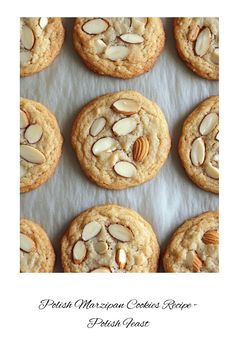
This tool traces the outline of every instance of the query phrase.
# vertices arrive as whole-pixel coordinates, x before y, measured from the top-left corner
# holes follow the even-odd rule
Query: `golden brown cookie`
[[[219,235],[219,217],[218,212],[213,211],[209,211],[186,221],[176,230],[169,242],[163,258],[164,267],[166,272],[219,272],[219,257],[218,253]]]
[[[170,138],[167,124],[164,116],[161,110],[157,104],[149,100],[136,91],[122,91],[115,93],[110,93],[99,97],[86,105],[79,113],[73,125],[71,141],[81,166],[87,176],[93,181],[102,187],[110,189],[121,189],[141,184],[153,178],[160,169],[166,160],[170,149]]]
[[[83,212],[72,221],[61,242],[61,250],[62,264],[65,272],[100,272],[104,273],[131,272],[156,272],[159,258],[159,246],[157,242],[156,236],[151,226],[137,213],[133,210],[116,205],[100,205],[87,210]]]
[[[101,75],[107,75],[120,78],[127,79],[140,75],[150,70],[156,61],[164,46],[165,39],[165,35],[161,19],[157,18],[120,18],[114,17],[112,18],[77,18],[73,30],[73,39],[75,48],[88,68]]]
[[[55,261],[55,254],[51,243],[45,231],[37,224],[29,220],[25,219],[21,219],[20,222],[20,273],[31,272],[53,272],[54,265]]]
[[[174,22],[174,33],[177,49],[180,56],[191,70],[200,76],[206,79],[215,80],[219,80],[219,19],[212,17],[205,18],[201,17],[199,18],[176,18]]]
[[[200,104],[187,118],[184,123],[178,147],[180,157],[183,165],[187,173],[194,183],[204,190],[219,194],[219,112],[219,96],[211,96]]]
[[[54,172],[60,157],[63,141],[57,121],[54,115],[43,105],[35,101],[23,98],[21,98],[20,103],[20,192],[27,192],[36,188],[48,180],[48,179]]]
[[[25,17],[20,19],[20,76],[27,76],[40,71],[50,65],[59,53],[64,40],[65,31],[62,22],[60,18],[46,17],[29,18]]]

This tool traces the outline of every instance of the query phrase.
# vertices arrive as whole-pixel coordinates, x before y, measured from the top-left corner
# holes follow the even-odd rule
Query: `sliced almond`
[[[100,34],[106,31],[109,26],[108,22],[101,18],[95,18],[97,19],[88,20],[82,27],[83,31],[91,35]]]
[[[22,233],[20,233],[20,249],[23,251],[28,253],[36,249],[35,242],[29,237]]]
[[[20,165],[20,178],[24,177],[26,174],[26,168],[25,170],[24,166]]]
[[[135,176],[137,171],[136,167],[131,163],[127,161],[121,161],[117,163],[116,163],[114,167],[115,172],[122,177],[130,178]]]
[[[104,41],[100,39],[96,39],[95,41],[94,39],[94,44],[95,50],[97,54],[101,54],[105,49],[107,46]]]
[[[202,267],[202,263],[201,259],[197,256],[196,252],[192,251],[189,251],[187,254],[186,258],[186,262],[188,266],[189,267],[193,269],[193,272],[200,272],[200,271]]]
[[[211,56],[211,60],[214,64],[218,65],[219,63],[219,48],[217,48],[212,52]]]
[[[97,253],[100,254],[105,254],[107,252],[108,248],[108,246],[106,242],[104,241],[99,241],[97,242],[96,242],[94,247]]]
[[[211,230],[207,231],[203,236],[202,239],[203,243],[207,244],[206,245],[210,244],[217,245],[219,244],[219,235],[217,230]]]
[[[144,136],[140,137],[135,141],[135,142],[133,146],[133,157],[134,161],[141,162],[145,159],[149,152],[149,143],[148,139]]]
[[[73,248],[73,262],[76,264],[81,264],[85,258],[87,252],[86,247],[84,243],[85,242],[78,240],[80,241],[77,241]]]
[[[126,34],[122,34],[120,37],[121,40],[127,43],[135,44],[139,44],[143,42],[144,40],[144,39],[141,35],[133,33],[124,33]]]
[[[42,29],[43,29],[47,26],[48,22],[48,18],[46,17],[41,17],[39,20],[39,25],[41,28]]]
[[[213,158],[214,161],[219,162],[219,154],[215,154]]]
[[[110,269],[106,267],[100,267],[96,269],[90,272],[91,273],[95,273],[93,272],[97,273],[95,272],[102,273],[111,273]]]
[[[98,235],[98,234],[101,230],[102,226],[97,222],[95,221],[89,222],[91,223],[86,224],[82,232],[82,239],[85,241],[87,241],[94,237]]]
[[[133,26],[133,21],[135,20],[144,24],[145,26],[147,22],[147,18],[145,17],[134,17],[132,18],[131,19],[132,23],[131,23]]]
[[[132,115],[140,111],[141,107],[140,103],[137,101],[133,99],[123,98],[124,99],[120,99],[114,102],[111,107],[116,113],[120,113],[125,115],[128,116]]]
[[[132,20],[131,24],[134,31],[136,33],[140,35],[142,35],[144,33],[146,24],[147,22],[147,18],[132,18]]]
[[[215,113],[210,113],[206,115],[201,122],[199,129],[199,130],[202,135],[206,135],[210,133],[215,127],[218,121],[218,115]]]
[[[120,269],[124,269],[127,261],[126,254],[126,252],[122,249],[118,249],[116,253],[116,262],[118,265]]]
[[[129,52],[129,48],[125,46],[118,45],[116,46],[112,46],[107,48],[105,52],[105,57],[113,61],[125,59],[128,56]]]
[[[128,134],[132,132],[132,131],[136,129],[137,123],[136,119],[131,117],[129,118],[125,118],[120,120],[113,125],[112,129],[115,134],[119,136],[123,136]]]
[[[202,165],[203,161],[204,163],[205,155],[205,145],[203,140],[200,136],[199,138],[195,139],[192,145],[190,155],[191,160],[193,164],[193,165],[198,166]]]
[[[195,41],[199,33],[200,29],[198,25],[191,27],[188,33],[188,40],[193,41]]]
[[[33,32],[30,27],[29,27],[26,25],[24,25],[21,32],[21,43],[24,48],[28,50],[31,50],[34,44],[35,40],[35,38]]]
[[[21,51],[20,54],[20,65],[25,66],[23,65],[27,65],[30,62],[32,55],[30,51]]]
[[[114,139],[110,137],[105,137],[100,139],[96,142],[95,143],[92,148],[92,151],[95,156],[97,156],[104,152],[111,152],[115,150],[116,150],[117,146],[118,146],[118,142]]]
[[[215,137],[216,140],[219,141],[219,133],[218,131]]]
[[[106,119],[103,117],[99,117],[101,118],[97,118],[93,123],[90,129],[90,135],[94,137],[98,135],[103,129],[106,123]]]
[[[42,127],[38,124],[31,124],[26,130],[24,134],[25,137],[30,144],[36,143],[37,142],[41,139],[43,132]]]
[[[219,169],[216,167],[215,167],[210,163],[209,162],[206,168],[206,174],[210,177],[214,179],[219,179]]]
[[[195,46],[195,51],[197,55],[201,57],[205,55],[207,52],[209,48],[211,39],[211,33],[208,27],[205,27],[200,33],[197,38]]]
[[[133,235],[131,231],[126,227],[120,224],[111,224],[110,226],[109,224],[108,230],[111,235],[112,236],[118,240],[124,242],[129,242],[133,237]]]
[[[31,163],[37,164],[41,164],[45,162],[46,160],[46,159],[42,152],[35,148],[27,145],[21,144],[20,147],[20,156],[25,160]]]
[[[25,128],[29,125],[29,121],[28,116],[26,112],[24,110],[20,109],[20,129],[24,129]]]

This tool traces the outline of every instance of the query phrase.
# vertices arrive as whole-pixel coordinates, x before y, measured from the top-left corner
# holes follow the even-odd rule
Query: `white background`
[[[155,6],[147,6],[148,2],[136,4],[126,1],[117,3],[102,7],[101,2],[94,4],[83,4],[83,10],[77,1],[72,7],[67,0],[64,6],[42,1],[38,4],[21,1],[18,6],[10,4],[2,12],[2,20],[1,31],[2,35],[1,62],[2,73],[1,92],[2,119],[1,152],[1,185],[2,207],[1,263],[2,281],[1,292],[2,352],[7,353],[17,352],[22,353],[54,353],[77,352],[118,353],[131,351],[137,353],[162,350],[166,353],[235,352],[235,344],[233,339],[235,302],[235,266],[234,262],[235,244],[235,165],[234,147],[235,137],[235,113],[233,108],[235,99],[235,62],[234,13],[229,2],[220,8],[213,2],[199,1],[194,4],[187,2],[181,6],[181,0],[171,5],[166,1]],[[85,274],[79,277],[75,274],[19,274],[18,227],[19,214],[18,177],[18,150],[16,142],[18,138],[18,127],[15,123],[15,119],[18,115],[19,92],[18,67],[18,28],[17,17],[22,16],[79,16],[110,15],[109,9],[113,10],[113,16],[129,15],[138,16],[221,16],[221,24],[221,113],[221,183],[220,213],[221,217],[221,270],[219,274],[142,274],[124,276],[116,274],[108,278],[100,274],[90,278]],[[195,308],[185,312],[171,311],[137,311],[132,315],[138,319],[148,319],[153,323],[148,329],[86,329],[86,322],[91,313],[65,310],[51,310],[39,311],[37,307],[40,300],[48,297],[60,300],[67,300],[84,297],[105,301],[126,301],[130,298],[136,297],[141,300],[157,301],[172,297],[179,301],[198,303]],[[92,316],[115,317],[126,318],[126,312],[96,313]]]

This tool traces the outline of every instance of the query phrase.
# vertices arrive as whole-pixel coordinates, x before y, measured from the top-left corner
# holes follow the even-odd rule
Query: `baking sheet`
[[[163,19],[167,38],[164,50],[154,67],[150,72],[133,79],[125,80],[99,76],[87,69],[74,49],[72,43],[72,29],[74,18],[65,18],[64,23],[66,30],[66,37],[64,45],[60,54],[53,64],[43,71],[20,80],[20,92],[21,96],[41,102],[50,110],[55,113],[65,140],[61,159],[54,175],[44,185],[33,191],[21,195],[21,217],[28,218],[40,224],[47,232],[53,244],[57,256],[55,272],[62,272],[60,257],[60,239],[72,219],[84,210],[97,204],[116,203],[134,209],[144,217],[152,226],[158,237],[162,252],[169,238],[174,230],[188,218],[209,210],[218,210],[218,196],[204,191],[195,186],[187,176],[182,168],[177,152],[177,145],[184,119],[195,107],[201,101],[211,95],[218,94],[218,82],[205,80],[192,73],[179,58],[176,51],[172,31],[172,19]],[[78,161],[70,144],[70,136],[72,123],[79,110],[92,99],[108,92],[120,91],[127,89],[133,89],[159,104],[166,117],[172,139],[172,148],[167,161],[157,176],[151,181],[139,186],[119,191],[111,191],[100,188],[86,178],[80,168]]]

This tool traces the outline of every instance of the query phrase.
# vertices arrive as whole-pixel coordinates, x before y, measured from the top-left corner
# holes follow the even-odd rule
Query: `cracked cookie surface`
[[[164,256],[163,261],[164,267],[166,272],[219,272],[219,257],[218,253],[219,235],[219,217],[218,212],[210,211],[190,219],[185,222],[176,230],[168,244]]]
[[[107,75],[120,78],[127,79],[140,75],[150,70],[155,63],[164,46],[165,39],[165,35],[161,19],[157,18],[118,18],[114,17],[112,18],[77,18],[73,30],[73,39],[75,48],[88,68],[101,75]]]
[[[55,254],[51,243],[45,231],[37,224],[27,219],[21,219],[20,222],[20,273],[31,272],[53,272],[54,265],[55,261]]]
[[[20,74],[22,77],[27,76],[42,70],[50,65],[59,53],[64,41],[65,32],[61,18],[45,17],[35,17],[33,18],[25,17],[20,19]]]
[[[205,18],[201,17],[199,18],[176,18],[174,21],[174,34],[176,42],[176,47],[180,56],[191,70],[200,76],[206,79],[215,80],[219,80],[219,19],[212,17]]]
[[[81,166],[87,176],[94,182],[102,187],[110,189],[121,189],[141,184],[153,178],[160,169],[166,160],[170,149],[170,138],[167,124],[164,116],[161,110],[157,104],[149,100],[136,91],[122,91],[117,93],[110,93],[99,97],[87,104],[79,113],[73,125],[71,141]]]
[[[193,182],[201,188],[207,191],[218,194],[219,192],[219,96],[211,96],[199,104],[195,110],[188,116],[184,123],[181,136],[178,145],[178,149],[181,160],[186,172]]]
[[[60,158],[61,154],[63,139],[55,116],[44,106],[38,102],[29,99],[21,98],[20,101],[20,192],[26,192],[31,191],[47,181],[49,177],[53,174]]]
[[[62,264],[65,272],[100,272],[104,273],[131,272],[156,272],[159,258],[159,247],[156,236],[150,224],[146,221],[137,213],[133,210],[116,205],[101,205],[89,209],[78,215],[71,223],[61,241],[61,250]]]

